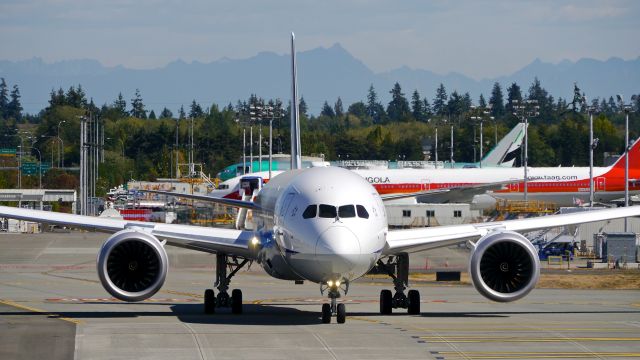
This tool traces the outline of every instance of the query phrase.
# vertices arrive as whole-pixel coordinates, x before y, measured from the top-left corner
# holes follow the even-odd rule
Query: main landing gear
[[[322,306],[322,323],[329,324],[333,315],[335,315],[337,323],[345,323],[346,319],[346,308],[344,303],[337,304],[337,300],[340,296],[340,281],[332,282],[334,281],[328,281],[326,285],[321,283],[321,293],[324,293],[325,290],[328,290],[328,296],[330,300],[330,304],[325,302]],[[348,291],[348,282],[344,282],[344,289],[345,295]]]
[[[250,261],[246,259],[240,261],[235,257],[230,257],[225,254],[218,253],[216,256],[216,281],[214,285],[218,291],[217,298],[213,289],[206,289],[204,295],[204,311],[207,315],[215,313],[216,308],[230,307],[233,314],[241,314],[243,310],[242,305],[242,291],[239,289],[234,289],[229,297],[228,291],[231,278],[244,266]],[[231,273],[227,274],[227,269],[231,269]]]
[[[397,308],[406,308],[409,315],[415,315],[420,314],[420,296],[418,290],[409,290],[406,296],[404,292],[408,285],[409,265],[409,257],[407,253],[401,253],[390,257],[385,264],[382,260],[378,260],[378,266],[386,271],[393,280],[395,292],[393,296],[391,290],[385,289],[380,292],[380,313],[384,315],[388,315],[392,313],[392,309]]]

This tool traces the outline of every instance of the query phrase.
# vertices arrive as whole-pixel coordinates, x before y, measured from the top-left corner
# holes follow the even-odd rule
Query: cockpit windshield
[[[363,205],[355,205],[351,204],[343,205],[338,207],[326,204],[319,204],[321,205],[312,204],[307,207],[302,214],[303,218],[306,219],[315,218],[317,214],[321,218],[353,218],[357,217],[365,219],[369,219],[369,214]]]
[[[324,218],[336,218],[337,216],[336,207],[334,206],[324,204],[320,204],[319,207],[319,217]]]
[[[355,209],[353,205],[343,205],[338,208],[338,213],[340,218],[351,218],[356,216],[356,214]]]

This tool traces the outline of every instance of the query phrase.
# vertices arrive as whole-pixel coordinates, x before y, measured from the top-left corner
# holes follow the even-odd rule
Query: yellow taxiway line
[[[51,312],[39,309],[24,305],[16,303],[12,301],[4,299],[0,299],[0,303],[6,305],[20,309],[29,311],[45,315],[49,317],[73,323],[77,325],[78,324],[82,323],[82,321],[75,319],[71,318],[63,317],[58,314]]]

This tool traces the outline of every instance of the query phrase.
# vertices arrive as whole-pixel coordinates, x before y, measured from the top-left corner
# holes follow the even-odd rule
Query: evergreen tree
[[[308,112],[308,107],[303,97],[301,97],[299,101],[299,106],[298,108],[300,117],[301,116],[308,117],[307,110]]]
[[[501,87],[499,83],[495,82],[492,89],[491,95],[489,101],[491,108],[491,115],[497,118],[503,116],[505,112],[505,108],[503,95]]]
[[[154,111],[155,110],[151,110],[149,114],[149,117],[147,118],[154,120],[156,119],[156,115]]]
[[[375,124],[384,123],[386,115],[384,108],[381,103],[379,103],[378,99],[377,94],[372,84],[371,83],[367,96],[367,105],[366,103],[367,110],[367,114]]]
[[[18,121],[22,119],[22,111],[23,109],[20,102],[20,94],[18,86],[14,84],[13,88],[10,95],[10,101],[7,106],[8,112],[7,110],[8,115],[7,118],[12,118]]]
[[[432,112],[431,106],[430,104],[426,97],[422,99],[423,103],[423,108],[425,119],[426,120],[428,120],[430,116],[431,118]]]
[[[409,104],[407,100],[402,92],[400,85],[396,82],[390,93],[392,95],[392,99],[389,103],[387,109],[387,114],[391,121],[405,121],[410,119],[410,113]]]
[[[348,113],[353,115],[361,119],[365,118],[368,114],[367,113],[367,107],[363,102],[359,101],[350,105],[347,111]]]
[[[181,120],[186,118],[186,113],[185,113],[183,105],[182,104],[179,110],[179,119]]]
[[[487,103],[483,95],[484,94],[480,94],[479,100],[478,104],[480,108],[485,108],[487,107]]]
[[[49,103],[49,107],[52,108],[56,106],[60,106],[65,105],[65,98],[64,93],[60,87],[57,92],[53,89],[51,90],[50,95]]]
[[[467,112],[471,109],[472,105],[472,102],[471,97],[469,92],[466,92],[462,98],[461,107],[462,113]]]
[[[342,117],[344,114],[344,110],[343,103],[340,97],[339,96],[336,102],[335,101],[334,108],[335,116],[338,117]]]
[[[443,116],[447,114],[447,93],[445,88],[442,82],[436,90],[436,95],[434,99],[432,108],[434,113],[439,116]]]
[[[425,112],[424,105],[423,101],[421,100],[419,92],[418,93],[417,89],[413,91],[411,103],[412,109],[412,114],[414,118],[418,121],[424,121],[426,120],[425,116]]]
[[[613,97],[611,95],[608,101],[608,106],[610,110],[611,113],[615,113],[618,112],[618,106]]]
[[[577,83],[574,82],[574,94],[572,102],[572,110],[573,112],[577,112],[579,110],[579,106],[583,103],[583,96],[581,95],[581,91],[577,84]]]
[[[552,96],[541,86],[539,79],[535,77],[533,82],[529,89],[528,100],[536,100],[539,107],[539,118],[548,121],[553,118],[553,112],[554,100]]]
[[[464,101],[463,96],[461,96],[455,89],[451,94],[448,101],[447,105],[447,109],[445,113],[447,112],[455,116],[460,116],[464,111]]]
[[[378,103],[377,94],[372,84],[371,83],[367,96],[367,112],[369,116],[373,118],[376,114],[376,106]]]
[[[127,115],[126,106],[126,102],[123,97],[122,93],[118,93],[118,98],[114,101],[113,106],[119,113],[120,117],[123,117]]]
[[[8,97],[8,88],[4,78],[0,78],[0,119],[5,118],[8,111],[8,106],[9,102]]]
[[[325,101],[320,115],[323,116],[331,117],[331,118],[335,117],[335,115],[334,111],[327,101]]]
[[[520,87],[514,82],[507,90],[507,100],[506,109],[510,114],[514,112],[513,111],[514,101],[521,102],[522,102],[522,95]]]
[[[198,104],[197,104],[195,100],[193,100],[190,106],[190,110],[189,115],[190,118],[197,118],[205,116],[201,106]]]
[[[165,106],[160,115],[160,118],[171,118],[173,117],[173,113],[167,108]]]
[[[146,111],[144,108],[143,100],[140,93],[139,89],[136,89],[134,97],[131,101],[132,110],[131,111],[131,116],[142,119],[146,119],[147,117]]]

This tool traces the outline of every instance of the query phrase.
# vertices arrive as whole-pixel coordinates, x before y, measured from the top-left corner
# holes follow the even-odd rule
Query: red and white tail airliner
[[[353,170],[365,178],[379,191],[380,195],[405,193],[461,187],[471,187],[485,184],[510,182],[504,189],[488,192],[494,198],[513,200],[520,200],[524,198],[524,168],[481,168],[459,169],[408,169],[383,171],[373,170]],[[527,185],[528,199],[551,202],[561,206],[569,206],[588,202],[590,194],[589,167],[528,167],[529,181]],[[594,202],[607,202],[624,197],[624,155],[610,167],[594,167]],[[631,147],[629,153],[629,189],[631,194],[640,193],[640,138]]]

